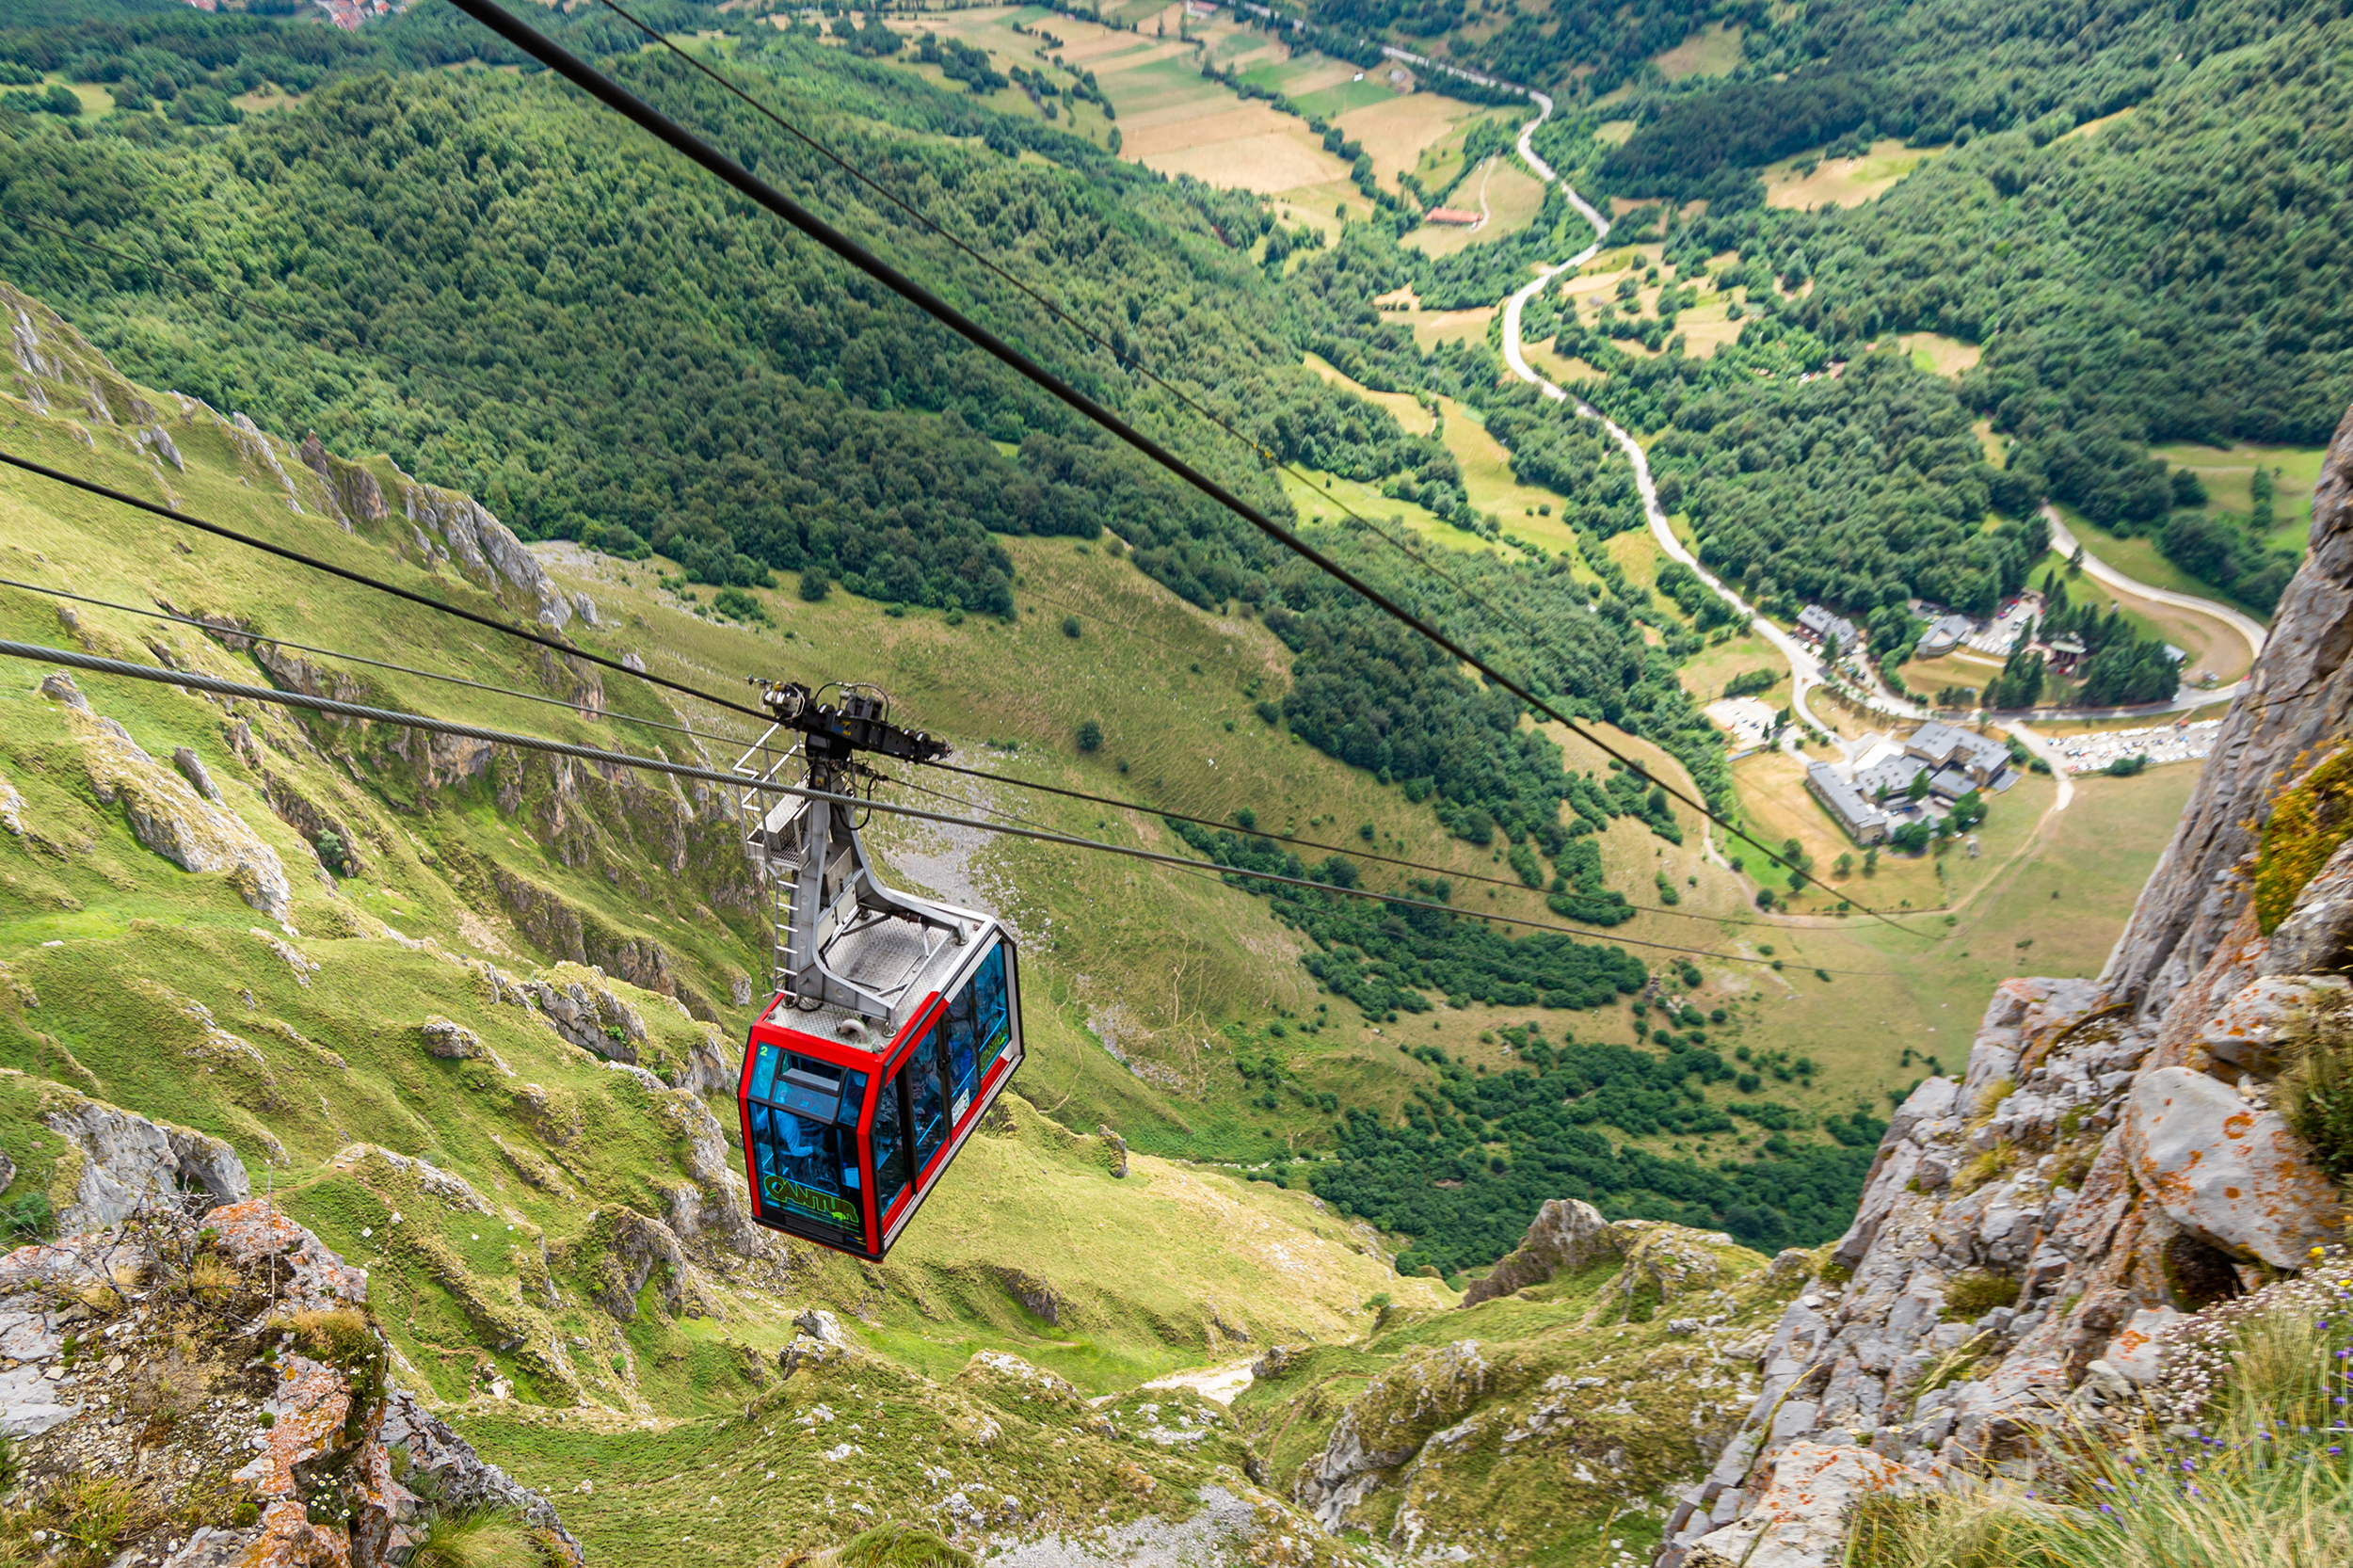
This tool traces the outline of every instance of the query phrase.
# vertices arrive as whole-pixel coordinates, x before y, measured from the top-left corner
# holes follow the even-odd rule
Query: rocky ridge
[[[219,1142],[63,1091],[47,1123],[75,1148],[83,1193],[61,1237],[0,1256],[0,1435],[17,1442],[17,1476],[7,1534],[101,1544],[118,1568],[374,1568],[404,1562],[434,1513],[488,1505],[511,1512],[552,1559],[579,1563],[580,1548],[545,1498],[516,1484],[385,1373],[392,1351],[367,1315],[367,1278],[250,1188],[243,1164]],[[88,1532],[104,1520],[103,1544]]]
[[[2343,1235],[2345,1197],[2270,1105],[2280,1035],[2353,968],[2353,818],[2330,792],[2353,709],[2353,413],[2334,439],[2315,495],[2311,552],[2281,603],[2269,644],[2230,712],[2180,825],[2099,980],[2008,980],[1986,1009],[1962,1078],[1926,1080],[1891,1120],[1852,1226],[1823,1261],[1816,1288],[1785,1309],[1762,1355],[1763,1386],[1705,1480],[1689,1490],[1670,1519],[1658,1568],[1821,1568],[1839,1560],[1842,1514],[1864,1492],[2034,1478],[2047,1434],[2121,1409],[2163,1376],[2174,1324],[2305,1265],[2313,1248]]]

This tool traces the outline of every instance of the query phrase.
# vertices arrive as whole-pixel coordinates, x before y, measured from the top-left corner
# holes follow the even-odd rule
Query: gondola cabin
[[[885,1256],[1023,1058],[1016,951],[1009,933],[986,915],[927,904],[938,921],[920,927],[894,919],[852,925],[830,937],[826,961],[839,974],[893,1000],[894,1030],[836,1005],[806,1009],[781,992],[750,1030],[739,1096],[755,1220],[761,1224],[873,1260]]]

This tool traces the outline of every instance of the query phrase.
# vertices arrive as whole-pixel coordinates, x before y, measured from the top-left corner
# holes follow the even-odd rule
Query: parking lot
[[[2145,754],[2153,764],[2202,760],[2209,755],[2222,721],[2217,719],[2180,726],[2171,725],[2054,738],[2053,744],[2060,750],[2069,772],[2076,774],[2098,773],[2119,759]]]

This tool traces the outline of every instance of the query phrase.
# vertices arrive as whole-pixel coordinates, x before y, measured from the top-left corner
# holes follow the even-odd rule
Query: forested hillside
[[[1748,41],[1753,66],[1743,80],[1645,96],[1633,137],[1598,160],[1598,179],[1608,189],[1710,198],[1706,215],[1670,242],[1688,261],[1737,250],[1751,299],[1805,328],[1841,359],[1895,331],[1934,330],[1984,345],[1983,360],[1962,379],[1962,401],[2021,442],[2009,466],[2026,491],[2070,503],[2101,523],[2155,533],[2176,502],[2172,481],[2145,447],[2174,440],[2318,443],[2353,395],[2353,348],[2336,307],[2349,282],[2340,237],[2353,216],[2353,24],[2342,1],[2251,2],[2193,8],[2128,5],[2090,16],[2019,18],[2001,6],[1945,4],[1885,12],[1833,5]],[[1849,153],[1889,135],[1946,151],[1869,205],[1803,213],[1762,207],[1752,167],[1809,148]],[[2285,572],[2249,559],[2246,592],[2266,604]],[[2233,563],[2201,573],[2225,585],[2242,575]]]
[[[98,240],[120,258],[27,225],[0,239],[0,266],[72,304],[81,324],[144,376],[474,490],[527,537],[571,536],[625,557],[659,551],[697,581],[745,585],[781,569],[881,600],[1005,616],[1015,604],[1001,536],[1119,534],[1145,570],[1193,602],[1283,612],[1304,662],[1287,709],[1298,732],[1333,754],[1423,793],[1457,831],[1562,849],[1550,806],[1567,787],[1545,742],[1531,758],[1472,682],[1412,640],[1364,641],[1365,612],[1190,491],[1172,484],[899,303],[878,294],[546,78],[398,70],[398,56],[444,53],[447,34],[389,29],[374,56],[393,72],[328,83],[296,109],[218,132],[150,116],[86,130],[24,121],[0,152],[0,206]],[[1299,368],[1305,351],[1412,353],[1384,332],[1339,257],[1317,272],[1333,286],[1281,290],[1242,250],[1272,219],[1245,198],[1159,179],[1048,126],[1016,120],[841,52],[762,27],[732,62],[844,152],[1027,278],[1126,357],[1170,370],[1258,446],[1348,478],[1411,477],[1443,514],[1461,477],[1446,449]],[[1289,508],[1242,444],[1222,434],[674,61],[622,56],[615,65],[633,86],[930,276],[949,278],[988,320],[1279,513]],[[1582,712],[1655,726],[1717,788],[1704,724],[1667,671],[1648,668],[1625,606],[1597,620],[1574,579],[1535,567],[1494,571],[1488,591],[1551,630],[1534,648],[1501,641],[1513,624],[1448,593],[1430,598],[1412,560],[1364,537],[1331,545]],[[226,308],[182,279],[231,289],[277,313]],[[251,56],[287,30],[261,28],[241,47]],[[114,38],[90,24],[42,37]]]
[[[20,79],[107,83],[113,115],[0,105],[0,274],[54,302],[134,376],[478,495],[520,534],[674,567],[684,584],[854,598],[961,625],[1034,619],[1014,542],[1097,540],[1188,604],[1257,625],[1277,653],[1234,721],[1345,761],[1565,920],[1611,928],[1634,916],[1595,845],[1613,826],[1677,845],[1695,823],[1640,776],[1575,773],[1514,702],[601,112],[432,5],[353,36],[300,21],[59,3],[0,32],[0,61]],[[1658,301],[1637,330],[1539,298],[1556,349],[1602,374],[1588,395],[1647,442],[1664,505],[1686,520],[1703,560],[1779,617],[1820,599],[1861,619],[1890,676],[1916,633],[1912,597],[1983,612],[2024,584],[2045,552],[2044,497],[2147,531],[2253,585],[2283,575],[2245,537],[2164,520],[2186,493],[2144,447],[2174,436],[2308,440],[2353,391],[2342,328],[2349,29],[2339,0],[2276,14],[2250,3],[2184,16],[2136,6],[2057,21],[1945,0],[1897,17],[1838,5],[1786,19],[1666,6],[1593,17],[1449,7],[1334,8],[1321,23],[1438,37],[1456,56],[1580,83],[1548,140],[1577,181],[1705,204],[1626,220],[1662,245]],[[1474,509],[1466,457],[1304,367],[1309,353],[1372,390],[1460,399],[1559,520],[1553,546],[1449,552],[1436,571],[1377,530],[1317,528],[1315,541],[1559,705],[1658,744],[1717,804],[1732,801],[1730,771],[1679,667],[1737,629],[1688,571],[1629,572],[1643,519],[1630,467],[1594,424],[1503,375],[1493,333],[1417,338],[1375,298],[1409,287],[1424,312],[1491,305],[1592,238],[1557,188],[1523,231],[1436,261],[1399,244],[1413,216],[1394,200],[1287,258],[1269,202],[1142,168],[1051,125],[765,22],[668,0],[652,18],[680,30],[856,166],[1085,325],[1073,328],[706,80],[587,9],[550,20],[572,44],[1278,517],[1297,519],[1265,456],[1362,485],[1493,540],[1512,520]],[[1422,1237],[1425,1260],[1448,1270],[1495,1256],[1540,1193],[1574,1190],[1775,1244],[1833,1230],[1870,1138],[1772,1148],[1756,1167],[1611,1160],[1592,1125],[1700,1138],[1733,1127],[1700,1091],[1733,1071],[1681,1012],[1673,1060],[1563,1039],[1474,1085],[1456,1069],[1402,1129],[1375,1117],[1326,1122],[1334,1200]],[[1386,914],[1304,888],[1270,901],[1321,987],[1380,1024],[1450,1003],[1583,1013],[1617,1006],[1651,971],[1622,950],[1552,936],[1509,941],[1472,920]],[[1806,214],[1762,205],[1753,166],[1788,152],[1890,135],[1952,146],[1874,203]],[[2085,611],[2105,696],[2136,701],[2172,678],[2159,641]],[[1710,18],[1741,23],[1747,59],[1727,78],[1669,84],[1643,62]],[[1299,858],[1237,815],[1237,832],[1178,831],[1222,865],[1349,881],[1348,857]],[[1703,269],[1737,296],[1738,338],[1702,359],[1674,331],[1675,300]],[[1882,347],[1897,330],[1937,330],[1985,349],[1958,385]],[[300,97],[264,115],[232,101],[267,86]],[[1603,114],[1634,121],[1615,152],[1592,136]]]

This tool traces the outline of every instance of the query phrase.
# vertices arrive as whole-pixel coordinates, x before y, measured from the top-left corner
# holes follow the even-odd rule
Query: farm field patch
[[[1285,494],[1305,521],[1339,524],[1349,519],[1341,504],[1385,526],[1397,523],[1428,539],[1457,550],[1497,552],[1504,548],[1443,520],[1426,508],[1385,495],[1377,487],[1306,469],[1306,484],[1287,470],[1280,475]]]
[[[1339,113],[1332,119],[1347,137],[1359,142],[1371,161],[1376,181],[1386,189],[1398,190],[1398,173],[1417,168],[1425,152],[1461,131],[1467,122],[1489,113],[1484,108],[1433,92],[1413,92]]]
[[[1651,57],[1663,79],[1671,83],[1693,77],[1724,75],[1740,64],[1742,50],[1742,29],[1737,24],[1711,23],[1674,47]]]
[[[1904,350],[1917,368],[1933,375],[1955,377],[1977,365],[1982,358],[1982,346],[1936,333],[1917,332],[1898,335],[1895,340]]]
[[[1464,181],[1448,201],[1458,210],[1485,212],[1489,220],[1477,228],[1425,224],[1403,236],[1401,243],[1433,258],[1453,254],[1476,245],[1504,239],[1524,230],[1543,207],[1545,186],[1516,163],[1497,157]]]
[[[1847,209],[1862,205],[1887,190],[1930,157],[1947,150],[1944,147],[1912,149],[1897,138],[1877,140],[1864,157],[1819,159],[1817,167],[1802,176],[1796,171],[1798,164],[1820,156],[1813,153],[1770,166],[1764,173],[1768,205],[1804,212],[1827,203]]]

